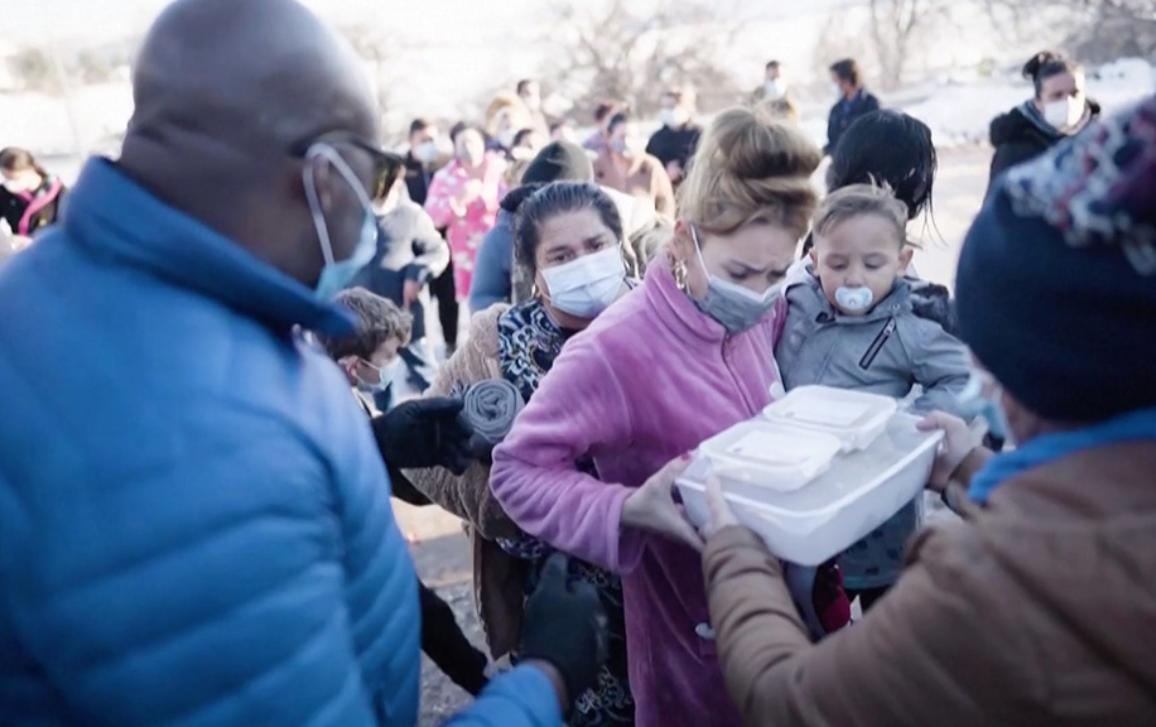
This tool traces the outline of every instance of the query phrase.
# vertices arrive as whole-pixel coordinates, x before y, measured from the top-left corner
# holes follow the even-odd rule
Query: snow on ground
[[[947,78],[917,90],[926,94],[923,98],[895,104],[908,113],[922,120],[931,127],[937,146],[955,146],[968,143],[985,142],[988,137],[988,124],[993,117],[1020,104],[1031,95],[1030,83],[1022,79],[961,79]],[[1139,58],[1121,59],[1088,72],[1088,96],[1102,105],[1104,113],[1109,115],[1156,92],[1156,67]]]

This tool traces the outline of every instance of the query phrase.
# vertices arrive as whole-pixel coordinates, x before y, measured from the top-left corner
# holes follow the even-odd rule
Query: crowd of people
[[[645,141],[625,99],[598,104],[591,137],[577,141],[570,121],[545,114],[540,84],[525,78],[497,96],[477,123],[413,120],[404,154],[382,149],[374,103],[349,45],[294,0],[184,0],[167,8],[152,27],[134,67],[134,113],[118,160],[92,158],[69,191],[23,148],[0,150],[0,224],[8,248],[0,262],[0,392],[0,722],[18,724],[417,724],[421,652],[476,700],[449,722],[466,725],[641,725],[1150,724],[1156,721],[1156,664],[1148,644],[1156,607],[1149,576],[1156,563],[1156,209],[1156,96],[1108,118],[1088,96],[1079,64],[1048,51],[1024,65],[1032,97],[992,122],[991,188],[962,247],[954,292],[917,276],[909,227],[931,211],[938,162],[930,128],[872,95],[852,58],[829,66],[836,95],[822,149],[803,132],[781,62],[766,63],[764,82],[736,105],[699,124],[692,87],[672,87],[661,97],[661,128]],[[755,415],[789,389],[813,384],[893,396],[944,436],[928,485],[960,518],[924,529],[920,495],[849,549],[816,568],[784,562],[737,519],[718,479],[708,479],[709,522],[689,522],[673,487],[701,442]],[[486,643],[470,643],[449,605],[418,579],[389,498],[460,516],[471,540],[475,603]],[[435,300],[446,349],[436,353],[425,319]],[[824,195],[811,177],[829,155]]]

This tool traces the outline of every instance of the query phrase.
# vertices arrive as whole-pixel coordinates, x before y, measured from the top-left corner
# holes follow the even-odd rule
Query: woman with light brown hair
[[[685,466],[685,454],[713,435],[756,414],[770,402],[770,388],[780,379],[772,352],[786,313],[780,290],[817,199],[809,179],[821,159],[819,149],[797,128],[769,121],[745,108],[720,113],[705,135],[680,193],[680,210],[671,243],[648,267],[644,284],[616,303],[569,343],[495,455],[490,488],[518,527],[562,551],[622,575],[625,598],[627,650],[638,725],[672,727],[738,724],[740,715],[728,698],[716,655],[698,554],[701,542],[672,499],[672,482]]]

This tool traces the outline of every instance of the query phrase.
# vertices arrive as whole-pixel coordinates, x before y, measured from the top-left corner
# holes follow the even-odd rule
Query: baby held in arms
[[[952,334],[942,301],[945,289],[903,277],[914,253],[906,237],[907,209],[886,188],[853,184],[829,195],[818,207],[812,225],[814,244],[805,278],[787,289],[789,308],[786,329],[777,346],[776,355],[785,388],[816,384],[903,398],[918,384],[923,391],[912,407],[919,412],[938,410],[959,413],[958,397],[968,381],[971,360],[965,345]],[[918,525],[917,500],[838,557],[849,597],[859,596],[864,611],[896,581],[902,566],[903,547]]]

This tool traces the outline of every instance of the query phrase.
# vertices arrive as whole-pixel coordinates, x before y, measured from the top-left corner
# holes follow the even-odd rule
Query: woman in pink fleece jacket
[[[570,342],[494,457],[491,487],[517,525],[563,551],[623,574],[629,668],[638,725],[737,725],[740,715],[728,698],[716,655],[694,530],[684,521],[671,496],[671,483],[685,465],[681,457],[709,437],[757,413],[770,402],[769,387],[779,379],[772,352],[786,313],[778,291],[816,201],[809,179],[821,158],[818,149],[795,128],[767,122],[748,110],[733,109],[718,116],[703,141],[681,193],[682,208],[670,249],[650,266],[644,284],[603,313],[588,330]],[[593,458],[599,478],[582,473],[574,463],[587,456]]]

